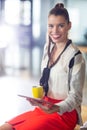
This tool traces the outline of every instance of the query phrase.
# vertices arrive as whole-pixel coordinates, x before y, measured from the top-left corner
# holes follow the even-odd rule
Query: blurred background
[[[0,124],[18,114],[28,110],[32,108],[31,107],[30,104],[25,101],[25,100],[18,97],[17,94],[22,94],[30,96],[31,95],[31,87],[34,85],[39,85],[41,57],[42,59],[42,57],[46,34],[47,28],[47,19],[49,10],[58,2],[63,2],[65,6],[68,10],[70,15],[70,17],[72,24],[72,28],[70,32],[69,36],[73,41],[80,49],[81,50],[86,61],[86,69],[87,67],[87,10],[86,12],[87,5],[87,0],[35,0],[0,0]],[[87,100],[86,102],[87,96],[87,68],[86,71],[86,78],[84,88],[83,104],[87,104]]]

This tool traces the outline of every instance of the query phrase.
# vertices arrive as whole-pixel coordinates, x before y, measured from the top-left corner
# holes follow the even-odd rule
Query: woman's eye
[[[64,24],[60,24],[60,25],[57,26],[60,27],[62,27],[60,28],[64,27]]]
[[[48,25],[49,28],[53,28],[53,25]]]

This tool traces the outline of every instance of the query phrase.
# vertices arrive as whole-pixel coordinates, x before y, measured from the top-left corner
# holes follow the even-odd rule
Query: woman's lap
[[[61,129],[66,130],[72,130],[74,127],[76,123],[77,117],[77,115],[75,111],[74,111],[70,113],[66,113],[62,115],[60,115],[57,113],[51,114],[47,114],[40,109],[38,108],[35,109],[35,110],[27,112],[16,117],[9,121],[7,122],[12,125],[13,125],[13,127],[17,130],[50,130],[48,129],[53,130],[63,130]]]

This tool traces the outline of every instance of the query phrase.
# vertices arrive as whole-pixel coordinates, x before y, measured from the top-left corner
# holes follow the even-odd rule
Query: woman
[[[82,125],[81,115],[81,111],[82,93],[84,84],[85,74],[85,63],[81,53],[68,37],[68,31],[69,31],[71,27],[71,23],[69,17],[68,11],[64,8],[64,5],[60,3],[61,4],[57,3],[55,7],[50,10],[48,17],[48,24],[47,41],[44,48],[44,52],[41,67],[42,72],[42,76],[40,80],[40,85],[42,85],[44,89],[45,93],[44,100],[51,101],[54,105],[51,107],[45,107],[41,104],[34,101],[28,101],[33,105],[38,106],[32,111],[30,111],[18,116],[11,120],[6,123],[0,127],[0,130],[14,130],[12,129],[19,130],[73,130],[76,124],[78,123]]]

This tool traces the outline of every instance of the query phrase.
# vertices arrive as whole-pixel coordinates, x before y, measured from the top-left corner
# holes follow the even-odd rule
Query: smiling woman
[[[85,62],[83,57],[80,51],[68,37],[68,31],[69,31],[71,27],[71,23],[69,17],[69,13],[68,15],[67,9],[65,9],[63,4],[60,3],[56,4],[54,8],[51,9],[48,16],[48,23],[47,40],[45,45],[44,50],[41,67],[42,72],[40,80],[40,84],[43,88],[44,90],[44,94],[43,99],[53,104],[52,105],[51,107],[44,107],[41,103],[41,101],[37,102],[34,100],[30,100],[26,99],[30,102],[31,105],[35,106],[35,109],[31,111],[26,112],[10,120],[6,123],[0,127],[0,130],[14,130],[12,129],[19,130],[69,130],[73,130],[77,123],[81,125],[82,125],[81,111],[82,93],[84,84],[85,74]]]
[[[65,18],[60,16],[50,15],[48,19],[48,32],[50,37],[53,41],[54,43],[61,42],[65,40],[67,40],[67,34],[69,30],[71,27],[71,22],[67,23]]]

